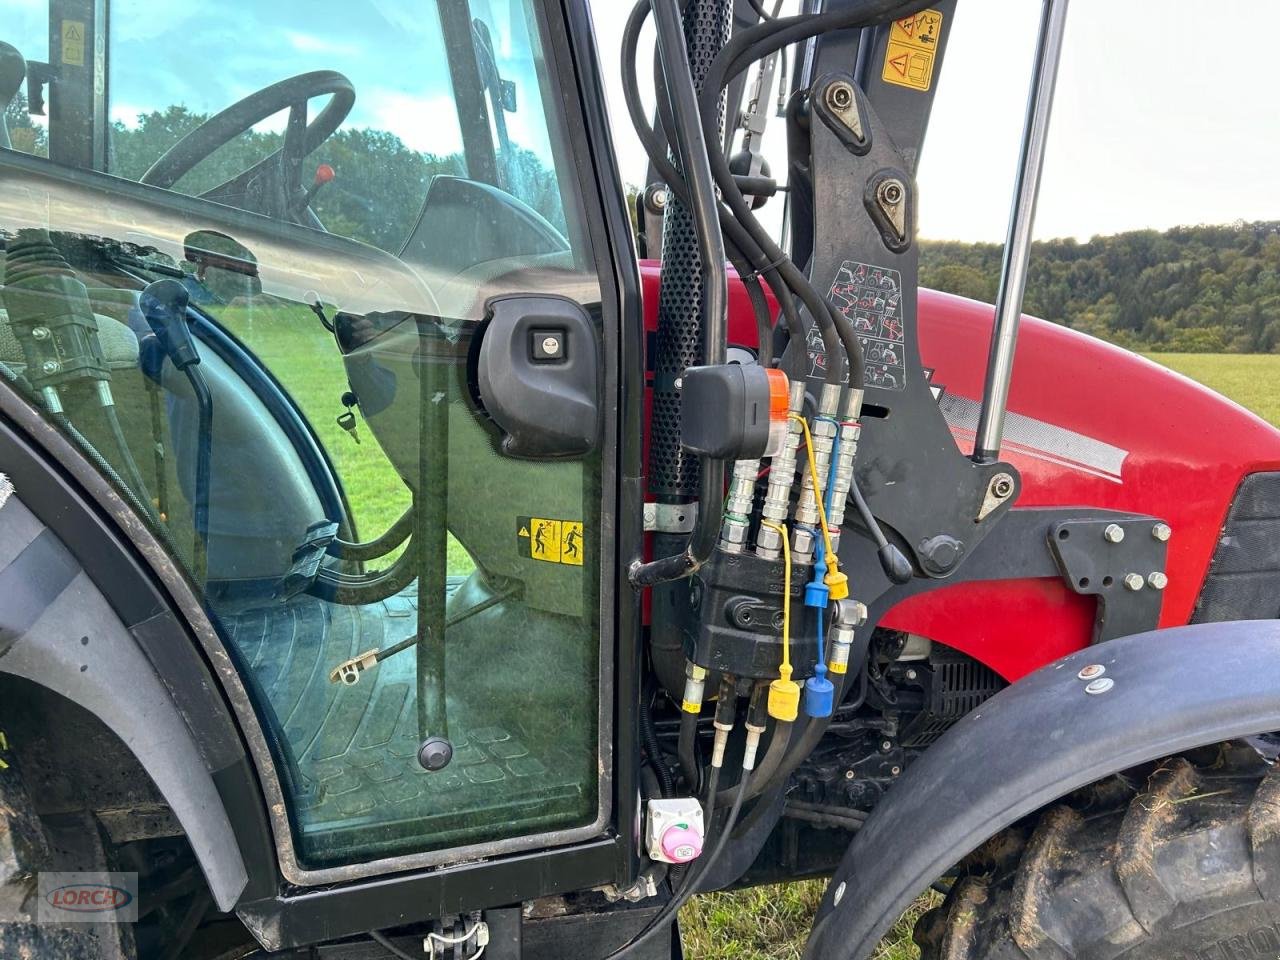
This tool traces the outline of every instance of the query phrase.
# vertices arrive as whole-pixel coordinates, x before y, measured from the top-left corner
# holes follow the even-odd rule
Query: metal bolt
[[[1107,677],[1103,677],[1093,681],[1086,685],[1085,690],[1087,694],[1094,695],[1098,695],[1103,694],[1111,690],[1114,686],[1114,680]]]
[[[1004,499],[1012,494],[1014,487],[1014,482],[1012,477],[1007,474],[1002,473],[993,478],[991,489],[992,494],[998,498]]]
[[[881,741],[880,747],[881,751],[886,753],[892,750],[892,742],[887,740]]]
[[[1078,674],[1078,678],[1082,680],[1092,680],[1102,676],[1106,671],[1105,666],[1100,664],[1090,664],[1081,669]]]
[[[673,386],[676,391],[682,391],[682,378],[678,377],[673,381]]]
[[[854,95],[852,87],[846,82],[839,81],[830,85],[827,90],[826,97],[828,105],[836,110],[845,110],[853,103]]]
[[[41,369],[44,374],[55,374],[60,368],[60,364],[55,360],[47,360],[43,362]]]
[[[1152,529],[1152,535],[1157,541],[1166,542],[1170,539],[1172,531],[1170,526],[1164,523],[1156,523]]]
[[[833,906],[839,905],[842,899],[846,889],[846,882],[841,882],[836,889],[833,896]]]
[[[892,776],[896,776],[900,775],[901,771],[901,767],[894,765],[890,771]]]
[[[664,209],[668,202],[668,191],[664,189],[660,189],[655,191],[652,198],[653,205],[658,209]]]
[[[1168,583],[1167,575],[1160,571],[1156,571],[1149,574],[1147,581],[1148,585],[1153,589],[1158,590],[1164,590]]]
[[[560,349],[560,342],[558,338],[553,336],[546,336],[542,341],[541,346],[544,353],[551,355],[557,354]]]
[[[1105,539],[1112,544],[1117,544],[1123,541],[1125,536],[1125,532],[1123,528],[1117,524],[1113,523],[1105,527],[1103,535]]]
[[[904,187],[902,183],[895,179],[885,180],[881,185],[880,190],[881,199],[886,203],[892,205],[896,205],[902,201],[904,193]]]
[[[856,775],[855,771],[851,769],[845,771],[845,780],[851,780],[855,779]]]
[[[917,671],[913,669],[906,670],[905,678],[909,681],[915,681],[918,676]]]
[[[1139,573],[1130,573],[1125,575],[1123,583],[1127,589],[1135,592],[1141,590],[1145,583],[1144,579]]]
[[[46,340],[51,334],[49,328],[42,326],[38,326],[32,329],[32,336],[34,340],[41,341]]]

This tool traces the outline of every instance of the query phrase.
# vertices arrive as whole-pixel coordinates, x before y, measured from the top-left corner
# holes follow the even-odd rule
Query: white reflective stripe
[[[1011,411],[1007,415],[1004,428],[1004,447],[1010,452],[1081,470],[1114,481],[1121,480],[1122,465],[1130,452],[1098,439],[1040,420]],[[965,397],[944,393],[938,402],[949,426],[964,439],[971,439],[976,433],[981,406],[978,402]]]
[[[0,472],[0,508],[2,508],[12,494],[14,489],[12,484],[6,475]]]

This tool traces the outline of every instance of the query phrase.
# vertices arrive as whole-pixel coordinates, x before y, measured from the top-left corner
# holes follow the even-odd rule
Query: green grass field
[[[362,442],[357,445],[335,421],[342,409],[335,385],[346,382],[338,352],[309,309],[283,307],[256,308],[252,314],[226,310],[220,318],[253,349],[292,394],[312,422],[344,482],[361,530],[367,537],[386,528],[408,505],[407,492],[364,424],[358,424]],[[825,886],[820,880],[699,897],[680,914],[687,955],[702,960],[786,960],[800,956],[811,920]],[[1153,354],[1150,358],[1221,392],[1280,426],[1280,361],[1280,355]],[[916,917],[941,899],[932,893],[921,898],[881,944],[874,960],[904,960],[919,957],[910,937]],[[461,546],[451,542],[450,563],[453,572],[463,572],[471,563]]]

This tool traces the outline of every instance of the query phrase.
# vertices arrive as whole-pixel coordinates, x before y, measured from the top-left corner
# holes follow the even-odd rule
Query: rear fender
[[[87,709],[106,725],[135,756],[173,812],[192,847],[218,908],[229,912],[246,887],[249,874],[214,779],[223,751],[198,742],[156,669],[94,583],[56,535],[41,523],[19,499],[20,491],[0,507],[0,671],[32,681]],[[172,643],[186,642],[179,629],[165,639]],[[155,617],[137,628],[154,629]]]
[[[880,938],[919,892],[999,830],[1079,787],[1143,763],[1200,746],[1280,729],[1280,620],[1199,624],[1124,637],[1074,653],[1018,681],[965,717],[913,764],[876,808],[849,847],[822,900],[804,956],[809,960],[853,960],[870,956]],[[1114,686],[1092,696],[1077,674],[1088,664],[1102,664]]]

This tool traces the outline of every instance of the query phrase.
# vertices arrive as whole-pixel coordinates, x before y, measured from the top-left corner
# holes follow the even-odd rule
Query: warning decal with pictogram
[[[549,563],[582,566],[584,562],[584,526],[582,521],[519,516],[517,520],[517,545],[519,554],[524,557]]]
[[[943,20],[941,11],[930,9],[893,22],[890,27],[881,79],[887,82],[921,91],[928,91],[931,84]]]

